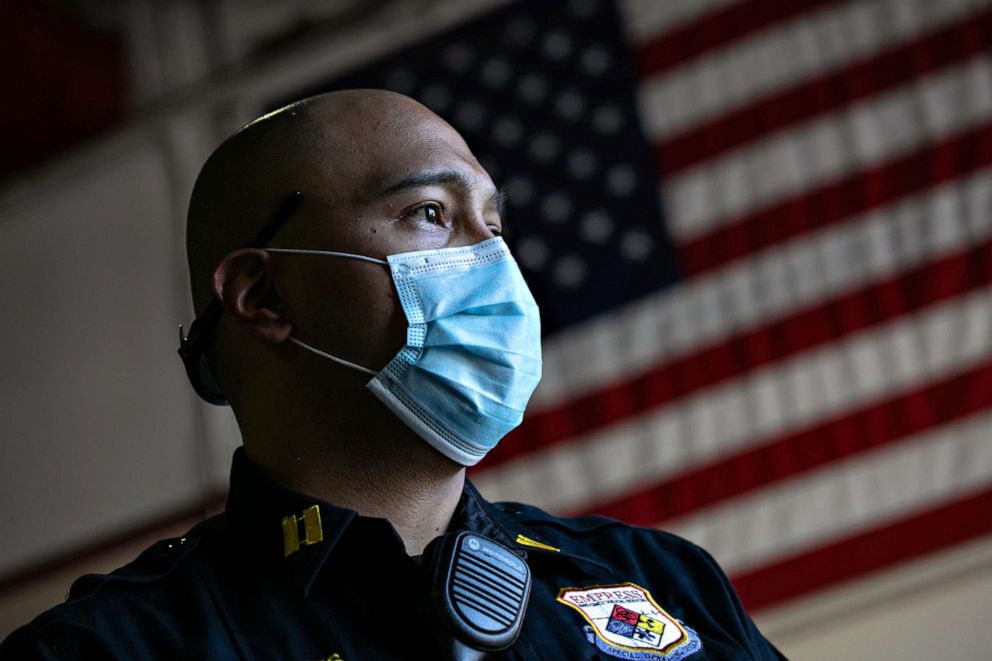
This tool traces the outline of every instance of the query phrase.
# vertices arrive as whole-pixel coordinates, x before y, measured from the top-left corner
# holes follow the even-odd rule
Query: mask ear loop
[[[388,266],[388,261],[361,255],[341,252],[301,249],[267,248],[265,250],[272,253],[343,257]],[[376,371],[327,353],[309,345],[290,335],[287,339],[294,344],[319,356],[344,366],[349,367],[373,376],[377,375]]]
[[[372,376],[376,376],[377,372],[368,368],[332,355],[315,348],[291,336],[286,338],[294,344],[319,356],[327,359],[344,366],[349,367],[368,374]]]
[[[356,254],[340,252],[302,249],[265,248],[266,252],[286,254],[314,255],[323,256],[333,256],[349,258],[360,260],[382,265],[389,266],[386,260]]]

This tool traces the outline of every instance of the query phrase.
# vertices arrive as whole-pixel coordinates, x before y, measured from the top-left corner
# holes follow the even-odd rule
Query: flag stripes
[[[652,38],[649,42],[642,45],[637,54],[638,63],[643,77],[655,75],[681,64],[690,59],[762,30],[823,5],[836,4],[838,0],[745,0],[713,11],[696,20]]]
[[[686,280],[549,339],[545,347],[545,376],[522,427],[506,438],[471,476],[491,499],[531,501],[559,512],[604,514],[681,534],[711,550],[730,573],[749,607],[768,606],[992,531],[992,413],[992,62],[992,4],[988,0],[759,2],[755,0],[656,3],[630,0],[621,3],[641,74],[640,113],[660,171],[659,196]],[[953,520],[980,517],[985,523],[956,525]]]
[[[938,183],[967,175],[992,164],[992,123],[965,132],[869,170],[859,172],[797,197],[784,200],[682,245],[683,262],[688,270],[699,273],[801,234],[810,229],[840,222],[856,213],[894,202],[906,196],[926,189]]]
[[[673,290],[643,300],[606,319],[593,321],[545,343],[546,373],[530,405],[531,414],[560,405],[568,399],[588,394],[599,386],[618,383],[652,365],[684,355],[784,317],[819,300],[833,298],[874,281],[888,280],[929,260],[937,260],[986,240],[992,233],[992,172],[985,171],[963,180],[951,182],[901,202],[810,233],[694,279]]]
[[[694,61],[692,65],[644,79],[641,90],[643,120],[646,133],[659,142],[704,123],[719,114],[738,111],[744,105],[807,79],[823,76],[833,69],[869,58],[901,41],[935,30],[985,4],[985,0],[950,0],[916,3],[909,12],[905,0],[882,0],[851,3],[821,9]],[[631,6],[630,31],[634,32],[644,8]]]
[[[865,176],[882,176],[894,169],[925,165],[945,143],[951,151],[972,133],[986,131],[992,108],[992,94],[987,83],[992,77],[992,60],[984,57],[968,65],[931,78],[920,85],[907,87],[883,98],[866,101],[845,110],[841,118],[828,117],[776,135],[757,144],[728,153],[707,166],[666,181],[661,191],[671,218],[671,232],[687,252],[699,244],[718,245],[720,236],[731,228],[762,229],[755,224],[764,220],[766,226],[790,212],[803,211],[800,205],[816,205],[829,196],[841,194],[852,188],[851,182]],[[857,210],[859,189],[847,194],[856,198],[833,216],[834,222]],[[954,99],[954,107],[931,99]],[[860,202],[863,210],[869,201]]]
[[[731,576],[744,575],[763,566],[777,564],[829,544],[913,516],[916,512],[943,506],[992,487],[992,445],[986,443],[992,427],[988,411],[947,426],[928,431],[895,446],[887,446],[815,470],[798,479],[778,483],[742,497],[666,523],[665,528],[701,543],[716,555]]]
[[[786,361],[781,361],[721,387],[708,388],[676,405],[619,421],[612,426],[473,475],[475,483],[496,499],[535,501],[561,511],[599,511],[599,507],[626,494],[674,480],[676,476],[755,448],[782,435],[801,432],[804,427],[826,423],[865,402],[881,402],[894,394],[921,389],[934,380],[946,379],[992,356],[992,348],[985,339],[992,335],[992,292],[988,288],[956,298],[926,312],[898,320]],[[898,362],[899,370],[888,368]]]
[[[880,570],[981,536],[992,534],[992,487],[963,499],[913,515],[888,525],[822,546],[808,552],[734,576],[733,582],[746,606],[751,609],[759,609]]]
[[[630,39],[634,44],[638,44],[667,30],[672,30],[679,26],[684,26],[729,5],[734,4],[740,0],[670,0],[666,2],[657,2],[657,0],[619,0],[621,15]]]
[[[811,119],[873,96],[970,58],[986,55],[992,45],[992,7],[927,35],[902,43],[867,60],[861,61],[766,96],[744,107],[722,115],[664,140],[655,146],[660,171],[667,176],[679,173],[736,147],[756,141],[787,126]]]
[[[988,414],[982,414],[895,446],[884,446],[872,452],[814,471],[800,479],[787,481],[740,498],[737,502],[724,504],[667,523],[665,527],[699,542],[715,553],[731,576],[738,576],[806,554],[840,540],[910,517],[916,512],[953,503],[976,492],[990,488],[989,472],[992,468],[986,441],[990,430]]]
[[[658,525],[670,519],[738,496],[765,485],[800,475],[807,471],[879,446],[899,442],[922,430],[954,421],[992,405],[992,362],[966,372],[843,415],[814,427],[763,442],[761,446],[726,457],[715,463],[681,473],[675,478],[623,496],[611,502],[597,503],[588,508],[593,512],[643,525]]]

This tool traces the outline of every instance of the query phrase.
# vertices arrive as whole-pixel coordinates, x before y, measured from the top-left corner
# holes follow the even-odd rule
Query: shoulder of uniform
[[[160,540],[143,551],[135,560],[107,574],[93,574],[82,576],[73,583],[65,602],[45,612],[11,634],[0,649],[0,658],[110,658],[122,639],[163,623],[163,614],[171,611],[177,597],[166,593],[172,589],[187,590],[193,583],[183,579],[171,584],[169,580],[191,565],[197,553],[210,539],[213,531],[223,524],[222,515],[207,520],[180,537]]]
[[[627,526],[627,524],[617,520],[601,516],[564,517],[555,515],[535,506],[516,502],[497,502],[491,504],[496,508],[513,520],[532,526],[546,526],[580,534],[587,533],[606,528]]]
[[[595,515],[587,515],[571,517],[552,514],[536,506],[513,502],[498,502],[492,504],[510,518],[531,526],[557,529],[567,533],[579,536],[602,534],[622,534],[669,540],[673,543],[693,546],[690,542],[671,534],[657,529],[640,527],[610,517]]]
[[[568,539],[602,551],[618,546],[629,552],[638,551],[654,551],[688,560],[707,562],[708,555],[697,545],[674,534],[659,529],[637,526],[609,517],[594,515],[568,517],[555,515],[535,506],[513,502],[498,502],[492,504],[511,521],[527,526],[539,534],[540,540],[555,543],[560,540]]]
[[[202,545],[212,532],[222,525],[223,515],[217,515],[199,524],[182,536],[159,540],[143,551],[139,556],[129,563],[107,574],[90,574],[82,576],[75,581],[70,589],[67,599],[67,604],[93,597],[109,587],[119,585],[149,584],[166,579],[177,571]]]

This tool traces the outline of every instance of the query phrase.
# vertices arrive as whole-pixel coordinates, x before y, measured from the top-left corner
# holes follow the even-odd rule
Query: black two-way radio
[[[531,572],[525,561],[505,547],[492,540],[467,531],[459,531],[435,539],[424,552],[423,565],[431,579],[430,594],[432,615],[440,630],[442,643],[448,645],[447,658],[453,661],[475,661],[485,658],[487,653],[507,649],[516,641],[521,629],[531,590]]]

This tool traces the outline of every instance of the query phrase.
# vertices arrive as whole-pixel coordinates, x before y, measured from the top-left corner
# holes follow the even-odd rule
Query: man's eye
[[[410,216],[416,220],[433,224],[443,224],[443,210],[438,204],[426,204],[415,209],[411,212]]]

